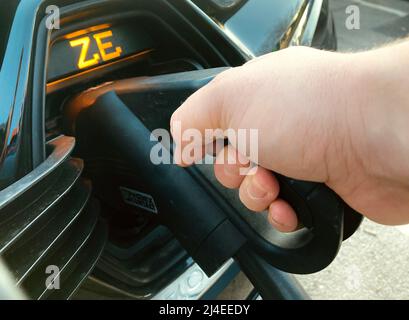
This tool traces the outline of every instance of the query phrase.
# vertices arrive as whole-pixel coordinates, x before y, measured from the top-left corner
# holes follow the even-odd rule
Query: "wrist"
[[[366,145],[363,149],[367,158],[370,173],[381,178],[404,184],[409,187],[409,96],[407,88],[409,81],[409,41],[375,50],[354,54],[354,72],[356,79],[351,83],[356,87],[354,90],[357,97],[355,107],[359,113],[361,132],[366,140]]]

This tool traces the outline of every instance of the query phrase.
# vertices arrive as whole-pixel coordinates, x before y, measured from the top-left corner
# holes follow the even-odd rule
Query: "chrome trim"
[[[323,2],[323,0],[311,0],[308,5],[304,12],[289,44],[289,46],[300,46],[298,45],[307,46],[311,46],[313,39],[317,26],[319,19]]]
[[[289,47],[294,46],[298,46],[301,44],[301,40],[303,36],[308,19],[309,13],[309,5],[307,5],[302,13],[301,17],[300,17],[297,25],[288,44]]]
[[[306,46],[311,46],[312,42],[318,22],[323,2],[323,0],[305,0],[306,4],[303,5],[304,9],[302,9],[301,16],[297,20],[292,23],[295,23],[294,29],[289,36],[289,39],[285,47],[301,45]],[[248,59],[252,59],[258,55],[254,52],[239,39],[236,35],[223,25],[216,22],[210,17],[198,6],[190,0],[185,1],[198,13],[224,37],[237,48],[236,49],[244,55]]]
[[[233,259],[231,259],[223,265],[216,273],[209,278],[199,266],[200,265],[194,264],[185,271],[185,272],[154,296],[153,295],[152,300],[196,300],[201,298],[220,278],[234,262]]]
[[[136,300],[149,299],[149,295],[144,296],[131,293],[128,291],[124,290],[104,281],[99,278],[92,275],[92,273],[91,273],[86,281],[89,281],[98,285],[104,288],[105,289],[115,293],[116,294],[121,296],[121,299],[134,299]],[[105,296],[110,297],[109,293]]]
[[[34,185],[43,179],[64,161],[69,156],[75,145],[75,140],[73,137],[63,136],[59,136],[47,144],[53,148],[52,152],[45,161],[24,177],[12,184],[0,192],[0,209],[4,208]]]
[[[228,30],[221,25],[217,23],[212,19],[198,6],[191,0],[185,0],[191,7],[195,11],[220,34],[227,40],[248,60],[255,58],[256,56],[246,45],[241,42],[241,40]]]
[[[141,299],[164,300],[193,300],[200,299],[221,277],[233,264],[234,260],[230,258],[211,278],[207,277],[203,270],[195,263],[188,268],[179,276],[164,288],[156,294],[150,297],[149,294],[144,296],[131,293],[106,282],[96,277],[91,274],[88,278],[91,281],[115,293],[128,299]],[[199,282],[192,287],[188,281],[192,276],[196,277],[195,281]]]
[[[17,173],[17,168],[22,155],[22,148],[21,144],[23,132],[24,120],[24,115],[26,100],[31,98],[32,94],[29,89],[29,85],[31,73],[32,51],[35,31],[36,17],[40,6],[43,0],[33,0],[31,1],[20,1],[15,11],[15,15],[13,20],[8,38],[13,40],[8,40],[0,70],[0,102],[1,106],[0,119],[0,162],[0,183],[5,184],[13,181]]]

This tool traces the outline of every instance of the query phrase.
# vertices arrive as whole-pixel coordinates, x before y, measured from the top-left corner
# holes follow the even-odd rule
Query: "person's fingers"
[[[236,149],[230,145],[224,147],[222,151],[218,153],[214,166],[214,172],[217,179],[222,185],[228,188],[239,188],[240,185],[245,177],[241,172],[240,168],[241,169],[248,167],[250,163],[248,159],[239,153],[238,153]]]
[[[275,228],[279,231],[284,232],[291,232],[297,230],[298,224],[298,219],[296,214],[292,207],[285,201],[281,199],[277,199],[269,205],[268,219],[269,223]]]
[[[253,211],[259,212],[263,211],[268,208],[271,203],[276,199],[279,193],[279,186],[278,182],[272,173],[272,172],[265,169],[259,166],[255,174],[246,176],[243,181],[240,187],[239,191],[239,195],[240,199],[245,206],[249,209]]]
[[[223,107],[224,95],[231,91],[230,89],[233,83],[231,74],[235,72],[233,68],[219,74],[208,84],[197,91],[186,100],[173,114],[170,121],[170,125],[172,136],[176,145],[175,153],[183,154],[186,147],[192,148],[195,144],[205,145],[218,138],[220,139],[224,138],[223,131],[227,125],[222,122],[226,119],[223,115]],[[213,129],[212,135],[209,135],[210,129]],[[182,160],[181,156],[175,160]],[[222,81],[223,85],[219,85]]]

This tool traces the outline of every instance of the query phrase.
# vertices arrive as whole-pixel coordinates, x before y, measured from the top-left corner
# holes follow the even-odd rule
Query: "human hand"
[[[297,217],[291,206],[279,197],[279,186],[272,171],[296,179],[322,182],[335,191],[348,205],[371,219],[384,224],[409,224],[409,96],[404,88],[409,81],[409,65],[389,48],[355,54],[341,54],[300,47],[294,47],[258,58],[240,67],[231,69],[218,75],[214,80],[191,96],[172,116],[171,126],[178,120],[182,129],[195,128],[202,132],[206,129],[258,129],[259,142],[258,169],[254,175],[241,176],[238,169],[244,166],[245,160],[254,161],[241,146],[233,144],[232,148],[224,148],[217,156],[214,168],[217,179],[227,188],[239,188],[240,198],[244,205],[256,212],[268,209],[269,222],[280,231],[287,232],[295,230],[298,224]],[[174,137],[178,150],[184,149],[187,142]],[[242,160],[233,165],[222,160],[229,156]],[[398,68],[406,70],[406,79],[398,72]],[[381,65],[376,57],[389,61]],[[180,163],[187,166],[192,163]]]

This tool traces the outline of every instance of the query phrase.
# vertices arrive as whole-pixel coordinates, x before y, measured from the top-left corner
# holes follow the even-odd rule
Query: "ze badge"
[[[88,58],[89,49],[91,41],[92,40],[90,36],[87,36],[76,39],[69,42],[71,47],[82,46],[80,54],[77,65],[79,69],[82,69],[98,64],[102,58],[103,61],[108,61],[121,56],[122,48],[119,46],[115,47],[115,50],[111,52],[106,51],[114,46],[111,41],[106,41],[107,38],[111,38],[113,35],[111,30],[107,30],[93,35],[93,38],[97,45],[99,53],[92,53],[92,58]]]

